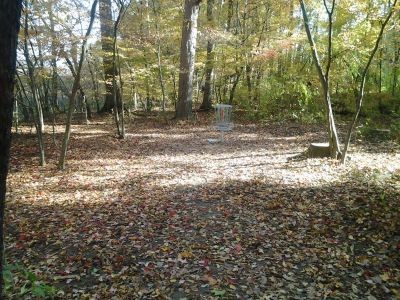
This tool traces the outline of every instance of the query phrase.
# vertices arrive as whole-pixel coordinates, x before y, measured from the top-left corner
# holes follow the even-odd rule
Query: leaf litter
[[[8,262],[22,264],[47,283],[57,288],[59,298],[100,299],[381,299],[398,299],[400,295],[400,185],[400,153],[390,145],[373,146],[359,142],[346,167],[327,159],[290,160],[304,150],[308,143],[324,135],[318,126],[262,125],[242,124],[226,135],[222,143],[210,144],[206,140],[219,137],[208,125],[184,123],[160,127],[152,122],[135,121],[129,128],[126,140],[115,140],[112,126],[105,123],[74,127],[66,172],[60,172],[55,168],[58,149],[51,144],[51,136],[47,136],[48,166],[37,167],[35,139],[26,129],[14,137],[6,215],[6,250]],[[63,127],[58,127],[59,140]]]

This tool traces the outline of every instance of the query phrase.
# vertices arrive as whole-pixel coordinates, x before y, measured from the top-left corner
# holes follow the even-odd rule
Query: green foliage
[[[393,116],[386,116],[383,122],[382,117],[378,115],[371,118],[367,118],[363,124],[359,128],[359,134],[365,139],[371,141],[376,141],[391,140],[395,141],[400,142],[400,116],[396,114],[391,115]],[[388,129],[382,129],[386,127]]]
[[[317,90],[310,88],[309,84],[304,79],[300,78],[295,79],[289,78],[282,80],[277,75],[268,79],[268,81],[260,87],[260,96],[259,103],[255,103],[249,100],[247,90],[242,86],[236,94],[237,105],[246,111],[246,115],[249,120],[258,120],[266,119],[278,121],[289,120],[305,123],[315,123],[325,119],[324,110],[322,106],[322,101]]]
[[[350,174],[351,178],[366,185],[373,185],[382,187],[385,186],[386,182],[391,179],[391,175],[384,173],[380,170],[375,168],[366,168],[362,169],[353,169]],[[382,195],[380,198],[383,199]]]
[[[400,115],[398,115],[397,118],[394,119],[390,126],[390,135],[392,139],[400,143]]]
[[[400,105],[399,101],[395,97],[388,93],[371,93],[366,95],[362,112],[366,117],[372,117],[382,115],[389,115],[395,112],[400,112]]]
[[[215,296],[219,297],[223,297],[226,293],[226,291],[224,290],[214,289],[210,292]]]
[[[365,95],[361,112],[361,116],[370,119],[374,119],[379,118],[383,116],[389,117],[394,113],[400,113],[400,102],[394,97],[388,93],[369,93]],[[343,93],[337,93],[332,95],[333,108],[336,113],[344,115],[353,114],[355,111],[355,102],[356,96],[354,92],[352,93],[347,92]]]
[[[13,298],[20,298],[24,297],[31,296],[35,297],[39,299],[46,299],[53,298],[56,294],[56,289],[53,287],[40,282],[39,278],[32,272],[21,266],[17,264],[5,264],[3,275],[5,287],[5,293],[6,297]]]

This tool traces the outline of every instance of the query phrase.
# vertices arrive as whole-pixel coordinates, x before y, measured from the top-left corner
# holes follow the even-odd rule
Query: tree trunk
[[[90,62],[88,62],[89,74],[90,72],[91,77],[94,94],[94,98],[96,105],[96,112],[99,113],[100,111],[99,94],[98,84],[97,79],[97,73],[94,72]]]
[[[61,171],[65,168],[65,162],[71,130],[71,126],[72,116],[75,105],[75,101],[77,92],[80,86],[81,71],[86,51],[86,47],[87,41],[92,29],[95,16],[96,8],[98,0],[94,0],[91,8],[89,25],[87,30],[81,47],[81,51],[78,65],[76,69],[76,75],[74,79],[72,90],[69,99],[69,108],[68,112],[66,125],[60,157],[58,166]]]
[[[392,96],[395,97],[396,95],[397,88],[398,82],[398,67],[400,59],[400,48],[397,48],[395,52],[394,58],[394,62],[392,82]]]
[[[117,41],[118,37],[117,35],[118,31],[118,27],[121,21],[126,10],[125,5],[121,5],[118,15],[113,27],[112,61],[113,74],[112,79],[113,91],[114,111],[114,115],[117,128],[117,133],[119,138],[124,138],[125,133],[123,115],[124,114],[123,109],[123,101],[121,93],[122,93],[122,81],[120,65],[119,56],[117,45]],[[120,118],[118,110],[121,106],[122,118],[122,127],[121,129]],[[117,83],[116,76],[118,73],[121,85],[121,91]],[[117,103],[117,99],[120,99],[120,106]],[[119,73],[117,70],[117,62],[119,66]],[[118,63],[117,61],[118,58]]]
[[[99,0],[99,12],[100,18],[101,36],[101,40],[103,55],[103,67],[105,82],[105,92],[106,90],[105,100],[104,104],[101,110],[102,113],[111,112],[115,105],[114,103],[113,92],[113,78],[115,70],[113,67],[112,57],[111,55],[113,51],[113,28],[112,11],[111,0]],[[118,97],[116,103],[120,105],[120,100]],[[119,91],[115,94],[119,95]]]
[[[375,42],[375,45],[369,56],[368,61],[363,71],[361,79],[360,87],[358,91],[358,96],[356,99],[356,111],[353,117],[347,133],[343,154],[341,159],[341,163],[345,163],[349,147],[350,147],[351,137],[353,132],[360,113],[363,101],[365,87],[368,71],[371,65],[375,55],[379,47],[379,45],[383,37],[384,31],[392,16],[394,12],[394,8],[396,7],[398,0],[394,0],[394,1],[389,8],[389,12],[385,20],[382,24],[377,38]]]
[[[210,37],[207,43],[207,55],[205,67],[205,82],[203,94],[203,100],[200,109],[208,111],[208,110],[212,109],[212,105],[211,94],[212,94],[211,87],[211,79],[213,70],[214,56],[213,50],[214,46],[213,42]],[[207,17],[209,26],[213,26],[213,8],[214,0],[207,0]]]
[[[232,23],[233,11],[233,0],[229,0],[228,3],[228,14],[227,19],[226,30],[229,32],[231,28]]]
[[[51,5],[49,13],[51,36],[51,50],[52,54],[51,63],[52,69],[51,90],[51,104],[53,107],[53,111],[54,113],[54,108],[58,108],[58,103],[57,99],[58,93],[58,84],[57,63],[57,55],[56,42],[57,44],[55,33],[55,29],[53,11],[53,5]]]
[[[116,60],[117,38],[117,31],[118,25],[121,15],[121,10],[118,16],[118,20],[115,22],[113,32],[113,38],[112,59],[112,66],[113,70],[112,81],[112,85],[113,89],[112,92],[114,107],[114,118],[116,125],[118,138],[122,137],[121,136],[120,123],[119,113],[117,107],[117,96],[119,91],[117,90],[118,88],[116,78]]]
[[[34,69],[32,62],[29,55],[28,44],[29,35],[28,34],[28,10],[25,13],[25,19],[24,26],[25,24],[24,33],[24,54],[27,65],[28,70],[29,84],[31,89],[33,101],[34,111],[33,115],[36,131],[38,141],[40,166],[45,166],[45,154],[43,137],[44,125],[42,106],[39,98]]]
[[[124,83],[122,79],[121,69],[120,56],[117,47],[117,62],[119,70],[118,69],[119,79],[119,83],[121,95],[121,138],[124,139],[125,139],[125,110],[124,112],[125,106],[124,108],[123,89]]]
[[[335,6],[335,0],[332,1],[331,9],[329,9],[326,2],[324,1],[326,11],[328,15],[329,25],[328,50],[327,57],[327,64],[325,72],[322,69],[317,49],[311,31],[307,12],[305,6],[304,0],[299,0],[303,17],[304,24],[308,40],[310,45],[313,61],[318,73],[322,88],[328,124],[327,123],[328,140],[331,151],[331,157],[336,159],[342,156],[340,148],[339,140],[336,128],[330,95],[330,70],[332,58],[332,38],[333,30],[332,23],[332,18]]]
[[[229,94],[229,104],[232,105],[233,103],[235,93],[237,85],[239,82],[241,75],[242,71],[240,69],[236,69],[236,73],[235,73],[232,85],[232,87]]]
[[[3,299],[4,285],[3,275],[4,267],[4,218],[6,189],[6,181],[8,172],[11,138],[12,117],[14,97],[13,94],[16,63],[16,54],[20,15],[22,5],[21,0],[4,0],[0,2],[0,19],[3,20],[0,32],[0,298]]]
[[[19,114],[18,99],[19,98],[15,97],[15,107],[14,111],[15,117],[14,116],[15,120],[15,130],[18,135],[19,127]]]
[[[383,61],[383,47],[380,51],[379,66],[379,93],[382,93],[382,77]]]
[[[150,25],[149,4],[149,0],[140,1],[140,13],[141,19],[140,28],[141,40],[145,41],[150,39]],[[146,113],[151,111],[152,107],[151,105],[150,86],[149,74],[151,73],[148,55],[148,50],[143,44],[144,57],[143,55],[144,61],[144,66],[146,70],[145,81],[145,85],[146,95],[144,105],[144,110]]]
[[[180,67],[178,101],[176,113],[176,119],[188,119],[192,117],[193,80],[195,57],[195,50],[197,39],[197,23],[199,11],[199,5],[202,0],[185,0],[184,11],[184,17],[182,27],[182,34],[180,56]]]
[[[154,22],[157,39],[157,49],[156,54],[157,58],[158,70],[158,74],[161,91],[162,100],[161,98],[162,106],[162,111],[165,112],[166,108],[166,97],[165,88],[162,71],[161,54],[161,41],[159,29],[159,25],[158,21],[159,15],[156,9],[155,5],[154,0],[152,0],[152,4],[153,12],[155,17],[155,21]]]

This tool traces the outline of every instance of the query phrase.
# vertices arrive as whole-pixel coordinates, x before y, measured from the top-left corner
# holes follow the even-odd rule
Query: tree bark
[[[161,91],[161,95],[162,99],[161,98],[162,106],[162,111],[165,112],[166,108],[166,97],[165,86],[162,72],[161,53],[162,55],[161,46],[161,40],[159,26],[159,14],[157,11],[154,0],[152,0],[152,5],[154,16],[155,18],[154,23],[157,39],[157,48],[156,52],[158,68],[158,74]]]
[[[117,47],[117,62],[119,70],[118,69],[119,78],[119,82],[121,97],[121,138],[124,139],[125,139],[125,131],[126,133],[125,126],[125,110],[123,98],[123,89],[124,83],[122,78],[121,69],[120,56]]]
[[[214,43],[210,37],[207,43],[207,55],[205,67],[205,82],[203,96],[203,100],[200,109],[208,111],[208,110],[212,109],[212,102],[211,97],[212,93],[211,80],[213,69],[214,59],[214,55],[213,51],[214,47]],[[207,17],[209,25],[211,27],[214,19],[213,14],[213,10],[214,0],[207,0]]]
[[[229,102],[228,102],[231,106],[233,103],[234,97],[237,85],[238,85],[241,76],[242,70],[237,68],[235,74],[231,77],[233,77],[233,80],[232,87],[229,94]]]
[[[149,0],[139,1],[140,13],[141,20],[140,27],[140,33],[142,41],[148,41],[150,38],[150,25],[149,4]],[[150,84],[149,74],[151,73],[149,59],[148,54],[148,50],[144,42],[141,50],[145,52],[143,56],[144,60],[144,66],[146,70],[145,80],[145,84],[146,96],[144,100],[145,106],[144,104],[144,109],[146,113],[151,111],[152,107],[151,107]]]
[[[176,119],[187,119],[191,118],[192,114],[193,83],[193,79],[195,58],[195,50],[197,39],[197,23],[199,11],[199,5],[202,0],[185,0],[184,11],[184,17],[182,27],[182,34],[180,56],[180,67],[178,101],[176,112]]]
[[[4,217],[6,189],[6,181],[8,172],[11,138],[12,117],[14,97],[13,95],[14,85],[14,80],[16,65],[16,54],[19,26],[19,22],[22,5],[22,0],[4,0],[0,2],[0,19],[3,20],[0,32],[0,298],[3,299],[4,285],[3,275],[4,265]]]
[[[41,102],[39,98],[39,93],[35,76],[34,66],[30,58],[28,47],[29,34],[28,33],[28,11],[25,12],[24,33],[24,54],[27,65],[29,81],[30,88],[31,88],[34,110],[33,117],[35,125],[38,142],[39,150],[39,154],[40,166],[45,166],[45,153],[43,137],[44,127],[44,122],[42,106]],[[34,58],[36,62],[36,57],[34,57]]]
[[[305,6],[304,0],[299,0],[303,17],[304,24],[308,40],[310,45],[313,61],[316,67],[323,91],[323,96],[325,105],[328,124],[327,133],[328,131],[328,139],[331,150],[331,158],[338,158],[342,156],[340,148],[340,145],[335,122],[330,95],[330,72],[332,57],[332,37],[333,33],[332,18],[335,7],[335,0],[332,1],[331,9],[329,9],[326,0],[324,0],[324,4],[327,14],[328,14],[329,26],[328,48],[327,59],[328,60],[325,72],[323,71],[316,46],[310,28],[308,16]]]
[[[54,111],[54,108],[58,108],[58,103],[57,99],[58,93],[58,83],[57,62],[57,38],[55,33],[55,29],[53,11],[53,2],[50,7],[49,16],[50,20],[51,40],[51,50],[52,54],[51,63],[52,69],[51,90],[51,105],[52,105]]]
[[[121,6],[119,10],[118,16],[116,21],[114,22],[113,29],[112,42],[113,40],[112,49],[112,70],[113,68],[112,77],[112,85],[113,89],[112,92],[114,107],[115,108],[119,105],[117,103],[117,99],[119,92],[118,87],[116,79],[117,68],[116,66],[117,44],[117,40],[118,26],[122,17],[124,8],[124,6]],[[121,138],[120,120],[119,115],[118,109],[115,109],[114,110],[114,119],[116,124],[118,137]]]
[[[76,95],[80,85],[81,70],[85,56],[86,50],[87,41],[90,35],[95,17],[96,8],[98,0],[94,0],[91,8],[89,25],[87,30],[81,47],[81,51],[79,60],[78,65],[76,69],[76,76],[74,76],[74,80],[73,84],[72,91],[69,98],[69,106],[68,110],[66,126],[63,141],[59,162],[58,166],[60,170],[65,170],[65,161],[69,142],[71,131],[71,126],[72,116],[75,105]]]
[[[88,66],[89,72],[91,76],[93,91],[94,91],[94,95],[93,97],[95,101],[96,105],[96,112],[98,113],[100,112],[99,93],[98,81],[97,76],[97,72],[94,71],[91,65],[91,62],[88,62]],[[94,67],[95,69],[95,66]]]
[[[115,105],[113,95],[113,79],[115,70],[113,67],[112,55],[113,49],[113,26],[112,13],[111,0],[99,0],[100,30],[101,28],[101,40],[103,55],[103,67],[105,82],[105,91],[106,91],[104,104],[101,110],[102,113],[111,112]],[[117,98],[117,104],[119,105],[121,99]],[[115,94],[119,95],[119,91]]]
[[[397,47],[397,48],[394,55],[394,61],[393,65],[394,65],[393,69],[392,86],[392,96],[395,97],[396,95],[397,88],[398,84],[398,67],[400,59],[400,48]]]

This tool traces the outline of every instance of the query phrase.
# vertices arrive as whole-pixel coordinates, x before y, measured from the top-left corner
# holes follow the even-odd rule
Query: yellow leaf
[[[203,278],[203,280],[208,281],[208,283],[212,286],[217,285],[218,283],[218,281],[212,277],[208,275],[204,275]]]
[[[380,275],[380,278],[384,281],[386,281],[390,279],[389,274],[387,273],[382,273],[384,274]]]
[[[181,252],[178,256],[183,259],[193,258],[194,256],[192,252],[186,251],[182,251],[184,252]]]
[[[162,246],[160,249],[164,252],[168,252],[170,250],[169,246]]]

